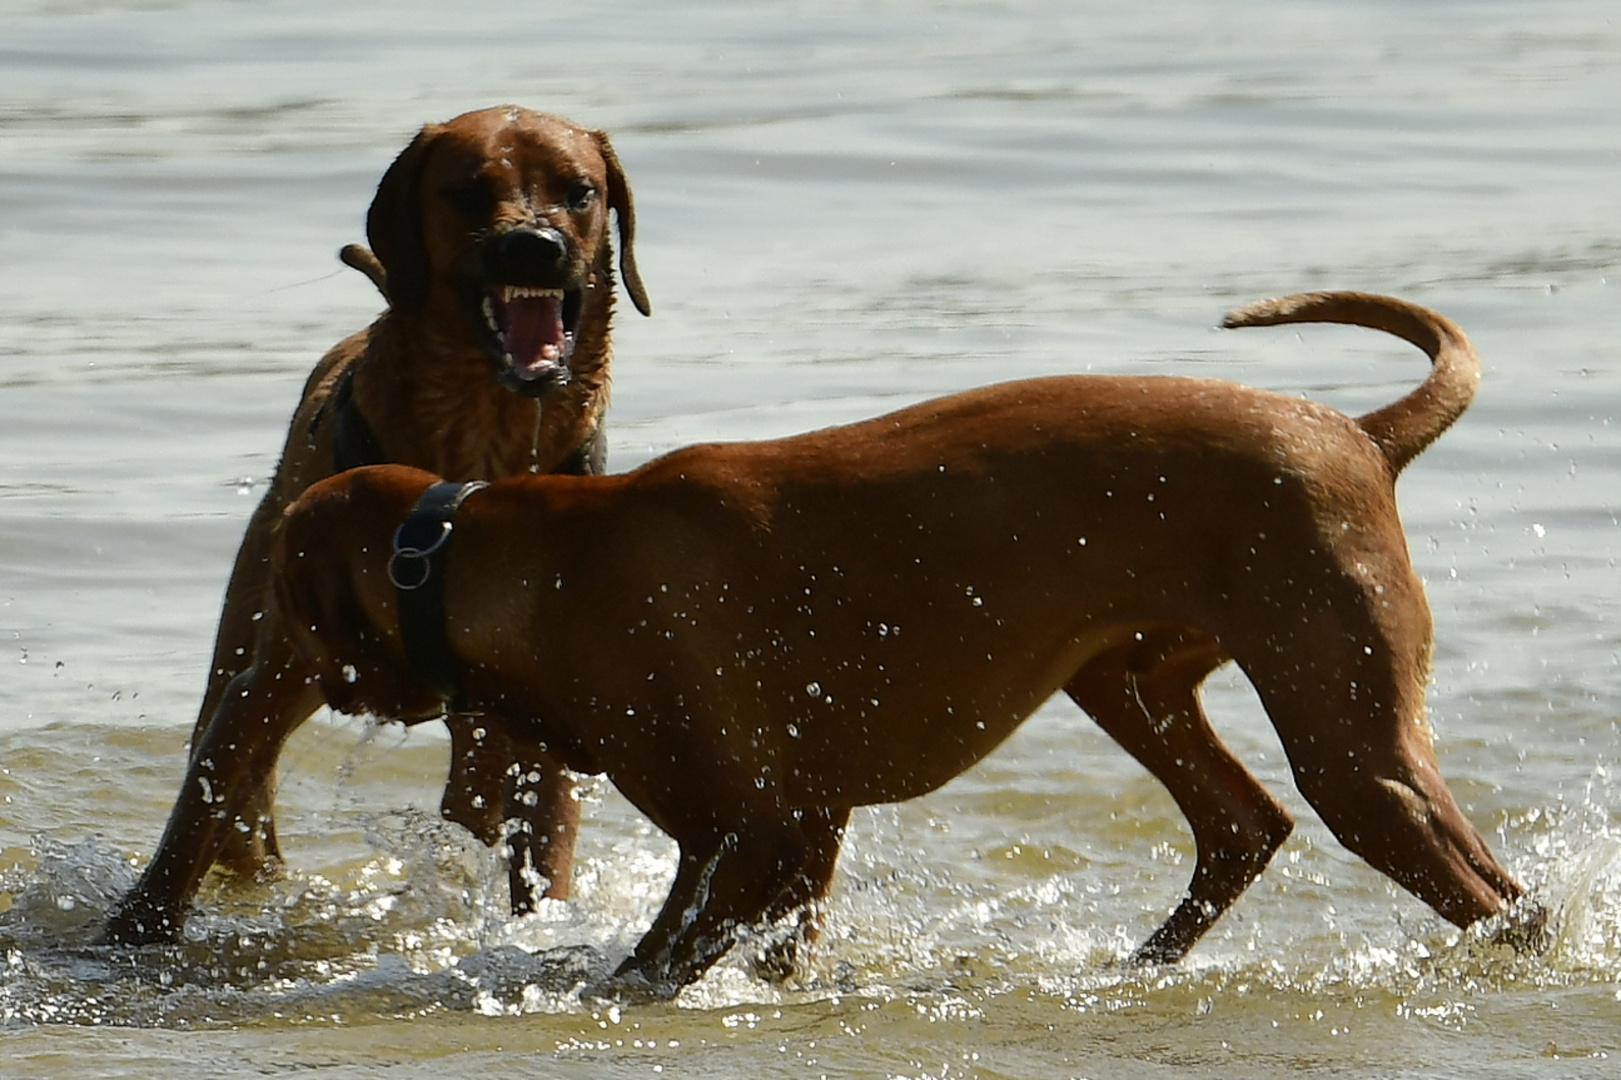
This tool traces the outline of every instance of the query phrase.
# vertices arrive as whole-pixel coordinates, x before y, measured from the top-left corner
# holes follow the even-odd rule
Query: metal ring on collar
[[[450,521],[440,521],[440,532],[427,547],[408,546],[402,542],[402,534],[410,522],[401,525],[396,531],[393,541],[394,550],[387,564],[387,572],[390,582],[398,589],[409,591],[419,588],[427,582],[432,572],[431,556],[445,544],[452,530]],[[405,567],[415,565],[416,571],[401,574]]]

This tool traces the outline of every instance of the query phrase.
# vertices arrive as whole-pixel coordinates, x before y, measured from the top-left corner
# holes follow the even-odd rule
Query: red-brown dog
[[[234,681],[280,647],[285,630],[270,602],[268,555],[272,533],[284,510],[309,484],[354,465],[397,461],[460,480],[532,473],[601,471],[615,285],[609,213],[617,217],[623,282],[639,311],[650,311],[633,255],[634,211],[630,189],[607,136],[557,117],[508,106],[477,111],[423,129],[383,176],[368,215],[366,232],[377,257],[360,248],[345,248],[345,261],[366,271],[390,303],[374,324],[333,347],[308,378],[274,480],[249,524],[226,592],[209,679],[193,736],[193,759],[212,723],[236,744],[258,739],[258,728],[217,712]],[[502,839],[504,818],[522,818],[525,826],[513,837],[513,909],[528,910],[535,875],[550,881],[549,895],[566,897],[578,808],[565,775],[497,714],[476,721],[452,715],[453,754],[443,811],[492,844]],[[258,787],[232,803],[233,824],[209,858],[249,875],[278,865],[280,854],[272,817],[276,761],[274,753],[245,783]],[[301,697],[279,699],[277,726],[299,723],[321,704],[312,687]]]
[[[1468,406],[1479,365],[1463,334],[1443,317],[1396,299],[1324,292],[1253,305],[1228,316],[1231,327],[1325,320],[1381,328],[1419,345],[1434,359],[1431,376],[1407,397],[1357,420],[1313,403],[1215,380],[1081,376],[1008,383],[925,403],[878,419],[777,441],[688,447],[619,477],[519,477],[470,493],[445,536],[444,627],[460,693],[473,706],[537,718],[537,735],[573,769],[604,774],[681,847],[678,873],[663,910],[618,975],[667,993],[699,976],[746,926],[803,911],[826,893],[850,809],[930,792],[987,755],[1054,692],[1063,689],[1166,785],[1192,824],[1199,856],[1187,897],[1135,955],[1144,962],[1180,959],[1258,874],[1291,830],[1291,818],[1217,738],[1199,705],[1199,683],[1226,659],[1242,666],[1284,742],[1300,789],[1346,845],[1460,926],[1504,911],[1522,892],[1460,811],[1438,773],[1424,707],[1432,622],[1397,518],[1395,476]],[[278,609],[291,637],[261,659],[196,756],[168,841],[119,916],[173,932],[230,817],[288,729],[283,699],[305,700],[304,672],[334,709],[408,719],[437,714],[443,698],[403,658],[391,537],[436,477],[388,466],[352,472],[314,486],[289,513],[273,554]],[[261,723],[267,737],[233,748],[222,733]]]

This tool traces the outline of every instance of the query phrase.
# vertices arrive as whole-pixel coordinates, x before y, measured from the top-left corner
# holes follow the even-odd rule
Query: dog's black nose
[[[498,279],[515,284],[524,284],[537,277],[543,279],[555,274],[564,262],[567,255],[567,244],[562,234],[554,228],[543,226],[534,228],[518,228],[495,236],[486,250],[489,263],[488,268]],[[532,283],[545,285],[544,279]]]

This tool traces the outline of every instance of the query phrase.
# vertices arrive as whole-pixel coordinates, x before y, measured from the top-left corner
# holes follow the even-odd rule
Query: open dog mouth
[[[485,292],[481,302],[485,349],[496,363],[498,381],[507,388],[523,394],[539,395],[569,381],[582,295],[581,291],[517,285],[498,285]]]

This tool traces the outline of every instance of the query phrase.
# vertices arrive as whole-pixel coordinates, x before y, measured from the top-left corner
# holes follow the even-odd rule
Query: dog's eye
[[[589,206],[596,196],[597,190],[594,185],[584,182],[579,182],[570,186],[566,194],[566,202],[569,209],[576,211],[582,210]]]
[[[494,209],[494,196],[487,182],[481,178],[474,178],[467,181],[447,186],[442,193],[444,199],[458,212],[472,219],[481,220],[488,217]]]

